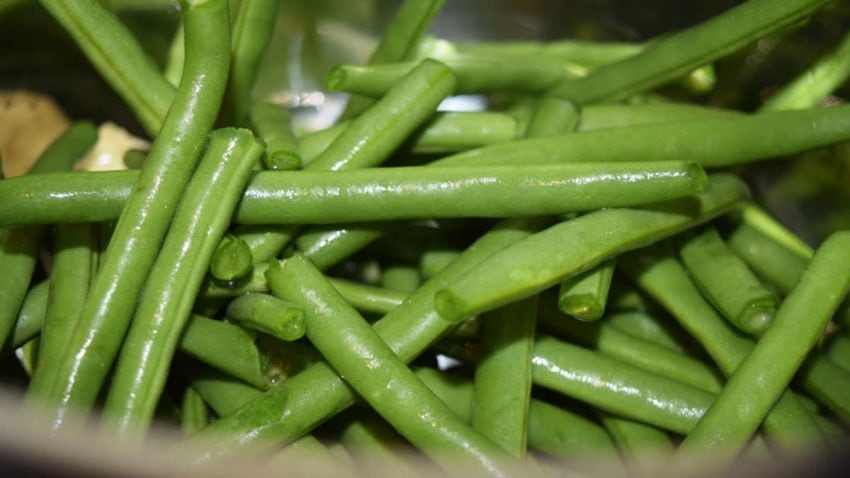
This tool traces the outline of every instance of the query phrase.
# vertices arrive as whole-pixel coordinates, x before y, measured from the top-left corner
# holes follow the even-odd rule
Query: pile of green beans
[[[691,103],[682,101],[682,85],[762,38],[775,38],[820,12],[826,0],[751,0],[692,27],[640,44],[584,41],[451,43],[425,36],[444,0],[403,0],[366,65],[340,65],[327,74],[327,88],[354,94],[335,126],[304,132],[288,107],[254,92],[275,29],[281,26],[278,0],[243,0],[230,9],[228,0],[180,0],[182,17],[164,70],[151,60],[128,28],[100,0],[39,0],[133,113],[153,144],[137,171],[70,172],[97,139],[91,122],[78,120],[42,154],[30,174],[0,180],[0,335],[5,362],[27,376],[23,408],[41,415],[53,434],[71,428],[76,416],[95,418],[99,431],[130,447],[142,446],[155,422],[180,431],[192,460],[211,461],[248,451],[282,472],[299,468],[344,475],[376,469],[395,475],[468,470],[487,476],[560,473],[679,474],[735,462],[836,451],[847,444],[850,409],[850,230],[835,230],[813,247],[759,204],[742,172],[753,162],[786,157],[850,141],[850,106],[820,106],[850,75],[850,35],[764,102],[758,113],[708,100],[712,86],[703,85]],[[446,97],[469,93],[487,96],[485,112],[442,111]],[[444,42],[450,53],[428,47]]]

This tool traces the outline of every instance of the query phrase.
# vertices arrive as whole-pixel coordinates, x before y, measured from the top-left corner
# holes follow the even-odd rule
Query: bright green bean
[[[581,114],[573,103],[563,99],[543,97],[539,100],[535,111],[530,120],[525,136],[530,138],[556,135],[574,131],[581,118]]]
[[[259,136],[266,144],[266,149],[263,160],[267,170],[286,170],[301,169],[302,161],[292,129],[289,112],[287,108],[263,102],[254,104],[250,111],[250,122]]]
[[[40,349],[34,375],[28,389],[28,397],[31,402],[46,401],[56,398],[50,387],[58,381],[56,375],[68,345],[71,334],[77,325],[84,304],[90,288],[95,270],[92,264],[96,259],[95,252],[98,246],[97,231],[96,225],[88,224],[68,224],[58,226],[55,234],[54,257],[46,308],[40,339]]]
[[[233,230],[233,236],[246,244],[251,254],[252,262],[254,265],[267,262],[272,259],[276,258],[297,236],[300,228],[294,225],[286,227],[282,227],[279,225],[241,225]]]
[[[180,360],[179,365],[180,369],[189,381],[190,385],[212,409],[218,416],[226,416],[252,400],[262,395],[262,391],[230,376],[203,364],[188,360]]]
[[[46,312],[49,284],[49,280],[45,280],[33,286],[27,293],[20,308],[18,316],[16,320],[11,342],[13,348],[18,348],[36,336],[42,328]]]
[[[232,213],[254,166],[262,153],[262,147],[248,130],[224,129],[211,132],[206,151],[175,212],[173,221],[143,290],[117,364],[104,411],[115,422],[118,433],[125,435],[149,424],[166,380],[170,360],[174,353],[213,254],[225,232]]]
[[[739,365],[753,349],[753,342],[738,332],[711,307],[688,276],[682,265],[667,251],[660,248],[649,248],[638,252],[631,256],[625,255],[619,260],[623,270],[635,279],[640,286],[667,309],[676,319],[706,350],[727,378],[732,376]],[[823,441],[823,437],[812,418],[791,392],[785,392],[765,421],[765,431],[785,447],[815,446]]]
[[[713,460],[732,459],[746,443],[788,385],[850,287],[850,232],[838,232],[827,238],[816,252],[809,266],[797,285],[785,299],[777,313],[772,326],[765,332],[752,350],[738,366],[714,404],[682,443],[676,454],[681,458],[698,450],[713,451]]]
[[[456,259],[461,253],[460,251],[443,249],[426,250],[421,256],[419,262],[420,273],[425,280],[429,279],[434,276]]]
[[[651,124],[676,123],[714,119],[734,119],[740,117],[741,113],[735,111],[683,103],[662,102],[658,103],[634,104],[601,104],[588,106],[581,109],[578,131],[582,132],[587,131]]]
[[[251,272],[253,259],[252,251],[246,242],[242,239],[228,234],[221,242],[215,250],[210,262],[210,273],[215,279],[226,282],[236,280]]]
[[[758,280],[743,260],[732,251],[720,237],[716,230],[712,227],[682,241],[678,249],[682,262],[703,294],[727,320],[743,332],[756,335],[769,328],[778,304],[778,298]]]
[[[673,442],[666,433],[654,427],[638,422],[613,415],[604,412],[599,414],[600,421],[611,436],[619,449],[630,470],[638,476],[652,476],[662,471],[664,460],[668,454],[674,450]]]
[[[223,442],[221,446],[210,448],[204,456],[208,457],[231,453],[240,447],[261,441],[288,442],[308,431],[329,417],[354,403],[356,395],[331,368],[321,361],[306,370],[286,380],[250,404],[211,425],[201,435],[219,438]],[[433,295],[441,287],[495,252],[529,235],[541,225],[541,219],[522,219],[502,222],[467,249],[459,258],[422,286],[402,304],[376,323],[374,329],[403,361],[410,361],[453,327],[448,323],[433,310]]]
[[[526,454],[529,407],[531,392],[531,355],[537,319],[537,297],[532,297],[505,306],[488,313],[479,333],[480,356],[476,366],[474,386],[474,403],[471,420],[473,428],[492,440],[513,456],[522,460]]]
[[[595,321],[602,317],[604,313],[611,281],[613,276],[615,260],[611,259],[561,282],[558,298],[558,304],[561,311],[579,320],[586,321]]]
[[[140,290],[153,263],[177,203],[195,167],[210,128],[215,120],[225,87],[229,62],[229,31],[226,0],[195,2],[184,0],[184,22],[187,52],[185,69],[180,85],[132,194],[123,210],[81,315],[80,324],[69,341],[69,347],[57,375],[60,381],[53,388],[60,398],[62,404],[50,420],[57,425],[61,424],[69,408],[89,409],[95,399],[123,338]]]
[[[782,245],[808,261],[812,258],[814,251],[811,247],[798,236],[766,211],[754,203],[749,203],[741,209],[741,221]]]
[[[790,292],[804,271],[808,261],[783,245],[773,240],[747,223],[740,223],[727,238],[727,243],[749,266],[758,275],[784,295]]]
[[[415,291],[421,283],[421,278],[418,269],[412,266],[406,265],[394,265],[384,268],[381,272],[381,286],[387,289],[408,293]]]
[[[642,311],[636,311],[634,312],[623,312],[614,314],[606,317],[605,321],[614,327],[632,336],[667,348],[682,353],[684,349],[679,331],[674,329],[670,323],[662,321],[657,318]]]
[[[231,53],[231,65],[228,88],[228,96],[223,109],[229,112],[234,126],[247,126],[252,93],[259,71],[260,62],[272,36],[277,16],[279,0],[242,0],[233,25]]]
[[[640,53],[620,61],[600,67],[586,77],[565,82],[550,93],[555,96],[564,97],[583,104],[623,98],[648,90],[685,75],[692,70],[731,53],[760,38],[804,19],[828,2],[828,0],[753,0],[732,8],[700,24],[657,40]]]
[[[338,438],[352,454],[360,470],[367,473],[371,471],[381,473],[386,473],[390,476],[420,476],[414,462],[406,459],[408,454],[413,459],[412,453],[406,453],[404,448],[410,445],[379,417],[370,411],[362,409],[353,409],[344,415],[344,422]]]
[[[687,434],[714,401],[715,395],[675,380],[642,370],[627,363],[548,337],[541,337],[536,341],[532,363],[534,383],[557,391],[590,404],[602,410],[646,423],[681,434]]]
[[[452,94],[482,94],[508,91],[524,93],[539,93],[549,90],[564,81],[574,77],[561,62],[543,58],[536,58],[513,61],[507,63],[502,60],[474,58],[453,57],[442,61],[449,67],[458,80]],[[416,66],[414,62],[377,65],[339,65],[329,73],[325,86],[332,91],[341,91],[376,98],[383,97],[407,74]]]
[[[276,265],[270,265],[267,276],[271,290],[277,296],[294,303],[304,308],[307,325],[307,336],[339,374],[344,376],[347,383],[400,433],[437,462],[445,464],[445,453],[450,452],[480,466],[481,470],[497,476],[505,476],[506,472],[497,458],[500,454],[496,445],[471,429],[455,415],[427,388],[369,325],[338,294],[307,259],[297,255]]]
[[[206,404],[198,393],[192,387],[186,387],[181,404],[181,431],[186,436],[191,436],[206,426],[210,420],[210,414]]]
[[[79,121],[74,123],[40,155],[38,160],[28,174],[60,173],[72,170],[73,166],[93,147],[98,137],[97,127],[89,121]]]
[[[492,256],[439,292],[435,298],[436,308],[447,320],[457,321],[541,291],[568,277],[588,269],[614,255],[653,242],[710,219],[736,205],[747,193],[745,186],[734,177],[721,175],[712,177],[705,192],[647,209],[609,209],[599,210],[558,224]]]
[[[300,338],[305,334],[304,319],[304,311],[294,305],[266,294],[245,294],[232,301],[228,307],[226,313],[227,317],[245,327],[269,334],[285,341],[292,341]]]
[[[790,155],[850,138],[850,105],[823,109],[746,115],[735,118],[719,118],[668,124],[647,124],[626,128],[617,128],[522,140],[488,146],[450,156],[431,164],[439,165],[524,164],[581,161],[651,161],[686,158],[705,167],[719,167]],[[703,141],[706,134],[711,134],[713,141]]]
[[[596,42],[568,39],[543,42],[529,41],[501,41],[496,43],[484,42],[456,43],[454,45],[459,52],[467,55],[505,59],[517,56],[526,57],[548,57],[568,62],[572,62],[589,67],[593,67],[621,60],[641,52],[645,47],[640,44],[621,42]]]
[[[172,86],[177,87],[180,81],[185,61],[185,44],[183,27],[181,23],[177,28],[174,33],[169,47],[165,66],[163,70],[163,76]]]
[[[161,75],[157,66],[147,55],[128,29],[97,0],[40,0],[40,2],[69,33],[95,68],[128,105],[151,137],[157,136],[176,97],[174,87]]]

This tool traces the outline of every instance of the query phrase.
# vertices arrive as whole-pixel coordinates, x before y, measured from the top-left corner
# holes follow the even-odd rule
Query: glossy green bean
[[[171,221],[173,211],[193,171],[209,130],[215,120],[226,82],[229,59],[229,31],[226,1],[210,0],[202,3],[184,1],[187,59],[182,80],[136,185],[121,215],[81,315],[80,326],[75,330],[58,374],[60,381],[53,388],[60,398],[62,404],[50,420],[59,425],[70,408],[88,409],[95,399],[123,338],[140,290],[159,250],[160,244]]]
[[[783,295],[789,293],[803,273],[808,261],[783,245],[773,240],[747,223],[742,223],[736,227],[727,238],[727,243],[750,267],[756,274],[779,291]]]
[[[574,77],[561,62],[543,58],[536,58],[513,61],[509,63],[493,59],[453,57],[442,61],[451,69],[457,80],[452,94],[481,94],[501,92],[540,93],[548,90],[566,80]],[[381,98],[415,67],[415,62],[375,65],[339,65],[330,72],[325,83],[326,88],[332,91],[339,91],[376,98]]]
[[[198,393],[192,387],[186,387],[181,404],[181,431],[186,436],[191,436],[206,426],[209,422],[211,417],[206,404]]]
[[[354,403],[356,395],[331,368],[321,361],[283,382],[250,404],[211,425],[202,435],[222,439],[222,445],[210,448],[204,456],[209,457],[231,453],[237,449],[262,440],[288,442],[301,435],[326,419]],[[376,323],[373,328],[403,361],[409,361],[451,329],[452,325],[443,320],[433,309],[433,294],[444,285],[493,253],[529,235],[543,224],[540,219],[520,219],[503,222],[477,241],[455,261],[421,287],[402,304]]]
[[[591,404],[602,410],[646,423],[681,434],[687,434],[714,401],[715,395],[675,380],[642,370],[627,363],[548,337],[541,337],[536,341],[532,363],[534,383]]]
[[[117,433],[124,435],[146,427],[151,420],[166,379],[170,360],[174,353],[213,254],[223,235],[253,167],[262,155],[262,147],[249,130],[224,129],[211,132],[206,151],[175,212],[173,221],[140,297],[133,320],[123,344],[103,413],[114,421]]]
[[[368,64],[372,65],[402,61],[408,59],[417,49],[432,21],[444,4],[446,0],[406,0],[401,6],[385,29],[377,46],[368,59]],[[356,117],[372,104],[372,99],[355,97],[350,99],[342,115],[343,119]]]
[[[437,462],[446,466],[445,453],[450,452],[480,466],[482,471],[498,476],[505,476],[506,472],[498,459],[500,455],[497,445],[472,430],[447,408],[410,370],[405,364],[357,312],[346,303],[308,260],[297,255],[278,264],[270,265],[267,276],[271,290],[277,296],[304,308],[307,328],[307,336],[328,362],[360,396],[406,438]]]
[[[717,393],[723,388],[715,370],[692,358],[681,353],[642,339],[630,336],[607,321],[591,324],[578,323],[562,316],[558,317],[550,312],[542,314],[540,321],[546,327],[570,338],[593,347],[601,353],[632,364],[638,367],[657,374],[674,379],[708,392]]]
[[[532,297],[489,312],[483,322],[479,334],[480,357],[476,365],[474,385],[474,403],[471,420],[473,428],[492,440],[517,459],[523,459],[526,453],[529,407],[531,395],[531,355],[537,320],[537,297]]]
[[[226,282],[236,280],[251,272],[253,264],[253,255],[249,245],[243,239],[230,235],[226,235],[222,240],[214,252],[210,262],[210,273],[215,279]]]
[[[640,286],[671,313],[675,318],[705,349],[726,377],[732,376],[739,365],[753,349],[753,342],[737,331],[708,304],[676,258],[661,248],[649,248],[638,252],[633,256],[624,256],[619,260],[623,270],[635,279]],[[785,447],[794,448],[813,446],[823,442],[824,438],[811,416],[789,390],[784,393],[765,420],[765,431]]]
[[[160,73],[158,68],[125,26],[97,0],[40,0],[41,5],[66,29],[98,72],[128,105],[151,137],[157,136],[175,97],[175,89]]]
[[[566,100],[555,98],[543,97],[537,103],[535,111],[530,120],[525,136],[529,138],[551,136],[571,132],[575,130],[581,118],[581,114],[574,104]]]
[[[681,242],[678,249],[682,262],[703,294],[727,320],[743,332],[756,335],[764,331],[769,327],[778,305],[778,298],[759,281],[741,258],[734,253],[720,237],[715,228],[711,227]]]
[[[266,143],[266,150],[262,160],[268,170],[287,170],[300,169],[302,165],[301,157],[298,151],[297,141],[293,133],[288,108],[263,102],[258,102],[250,110],[250,122],[260,138]]]
[[[12,348],[18,348],[36,336],[42,328],[46,312],[49,284],[49,280],[44,280],[30,288],[24,299],[17,317],[11,340]]]
[[[687,158],[707,168],[725,166],[790,155],[850,138],[850,105],[824,109],[744,115],[736,118],[719,118],[668,124],[647,124],[626,128],[616,128],[541,138],[528,139],[493,145],[461,153],[431,163],[444,166],[494,164],[535,164],[552,162],[658,160]],[[702,141],[709,130],[712,135],[713,141]]]
[[[230,303],[226,311],[227,317],[245,327],[269,334],[285,341],[292,341],[300,338],[305,334],[304,317],[304,311],[292,304],[270,295],[257,293],[242,295]]]
[[[775,317],[773,325],[765,332],[752,350],[738,366],[714,404],[682,443],[676,454],[681,457],[699,450],[717,452],[712,460],[732,459],[746,443],[785,389],[824,329],[850,287],[850,232],[834,233],[820,246],[803,276],[783,302]]]
[[[558,297],[558,304],[561,311],[579,320],[586,321],[594,321],[600,319],[604,313],[611,281],[613,276],[615,260],[611,259],[561,282]]]
[[[601,67],[586,77],[564,83],[551,91],[552,95],[567,98],[582,104],[622,98],[657,87],[686,74],[694,69],[731,53],[762,37],[802,20],[827,3],[827,0],[755,0],[734,7],[700,24],[659,39],[651,44],[641,53]]]
[[[239,8],[233,23],[231,54],[231,65],[228,88],[228,94],[224,109],[229,112],[234,125],[242,127],[247,126],[252,94],[259,71],[260,62],[272,36],[277,16],[278,7],[280,3],[278,0],[242,0],[239,4]]]
[[[439,292],[435,298],[435,307],[449,321],[458,321],[479,313],[544,290],[564,279],[588,269],[610,257],[671,235],[705,221],[730,209],[747,195],[746,187],[734,177],[721,175],[712,177],[705,192],[645,209],[611,209],[599,210],[558,224],[492,256]]]
[[[58,226],[55,234],[54,257],[46,308],[40,339],[40,350],[33,378],[28,388],[28,399],[33,403],[55,399],[50,387],[57,382],[56,374],[65,352],[71,335],[78,323],[82,309],[89,291],[95,271],[93,264],[96,259],[95,252],[98,246],[97,229],[95,224],[67,224]]]
[[[581,109],[580,120],[577,128],[579,132],[652,124],[675,123],[716,119],[735,119],[742,115],[736,111],[684,103],[664,102],[657,103],[631,104],[600,104],[587,106]]]

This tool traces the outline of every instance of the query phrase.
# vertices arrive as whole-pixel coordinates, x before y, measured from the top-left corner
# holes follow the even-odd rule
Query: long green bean
[[[280,2],[276,0],[242,0],[239,4],[239,8],[233,25],[231,55],[231,66],[229,80],[227,100],[223,109],[230,113],[233,125],[242,127],[247,126],[252,93],[259,71],[260,62],[270,40],[272,36]]]
[[[11,343],[13,348],[17,348],[35,337],[41,329],[46,311],[49,286],[49,280],[45,280],[31,287],[24,299],[19,312],[12,335]]]
[[[727,243],[753,270],[758,275],[784,295],[792,290],[797,281],[801,276],[807,264],[807,260],[780,243],[775,241],[749,224],[741,223],[731,233],[727,238]]]
[[[735,111],[695,105],[685,103],[659,102],[657,103],[633,104],[600,104],[587,106],[581,109],[578,131],[582,132],[587,131],[651,124],[676,123],[714,119],[733,119],[741,116],[741,113]]]
[[[288,108],[261,102],[254,105],[250,110],[250,121],[259,136],[266,144],[266,149],[263,160],[267,170],[285,170],[300,169],[302,165],[302,160],[298,150],[297,141],[293,133]]]
[[[575,129],[584,113],[579,111],[574,104],[566,100],[555,98],[544,97],[539,100],[536,106],[536,109],[530,120],[525,136],[529,138],[549,136],[571,132]]]
[[[639,476],[651,476],[662,471],[664,458],[674,449],[672,441],[666,433],[654,427],[638,422],[606,413],[600,413],[600,420],[617,445],[631,471]]]

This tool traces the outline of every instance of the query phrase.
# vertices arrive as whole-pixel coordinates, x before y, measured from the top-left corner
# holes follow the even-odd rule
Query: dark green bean
[[[773,240],[747,223],[742,223],[735,228],[727,238],[727,243],[752,269],[755,273],[777,289],[782,295],[790,292],[805,269],[808,261],[783,245]]]
[[[230,303],[226,312],[227,317],[245,327],[269,334],[285,341],[292,341],[300,338],[305,334],[304,317],[304,311],[292,304],[270,295],[253,293],[242,295]]]
[[[97,0],[40,0],[40,2],[69,33],[95,68],[130,107],[149,135],[153,137],[157,135],[175,98],[175,89],[160,73],[154,62],[147,55],[128,29]]]
[[[104,411],[115,423],[117,432],[125,435],[149,424],[167,377],[168,365],[175,351],[214,251],[226,231],[231,216],[251,172],[263,151],[262,146],[248,130],[224,129],[211,132],[206,151],[175,212],[173,221],[139,300],[133,320],[123,344],[111,384]]]
[[[73,166],[94,146],[98,137],[97,127],[89,121],[79,121],[74,123],[40,155],[38,160],[28,174],[60,173],[72,170]]]
[[[300,169],[302,165],[301,157],[298,151],[297,141],[293,133],[288,108],[263,102],[255,104],[250,111],[251,124],[259,136],[266,144],[266,150],[262,160],[268,170],[287,170]]]
[[[574,77],[561,62],[545,58],[533,58],[514,61],[507,63],[503,60],[475,58],[454,57],[442,60],[451,70],[457,79],[453,94],[481,94],[510,91],[524,93],[539,93],[549,90],[564,81]],[[339,91],[376,98],[382,97],[416,66],[415,62],[375,65],[341,65],[336,67],[329,73],[325,86],[332,91]]]
[[[517,459],[525,458],[531,393],[531,355],[537,319],[537,297],[530,297],[487,313],[479,334],[480,357],[476,366],[474,386],[474,403],[471,420],[473,428],[492,440]]]
[[[40,339],[40,350],[33,378],[28,388],[28,398],[32,403],[56,399],[50,387],[58,381],[56,374],[68,345],[72,333],[76,327],[95,272],[93,264],[96,260],[95,252],[98,246],[98,233],[96,225],[88,224],[67,224],[57,226],[54,248],[54,257],[46,309]]]
[[[186,387],[181,404],[181,430],[185,436],[191,436],[206,426],[210,420],[210,414],[206,404],[198,393],[192,387]]]
[[[626,128],[617,128],[541,138],[528,139],[493,145],[457,154],[431,163],[437,165],[521,164],[535,164],[552,162],[658,160],[687,158],[705,167],[719,167],[790,155],[850,138],[850,105],[823,109],[746,115],[735,118],[719,118],[668,124],[647,124]],[[703,141],[706,133],[711,132],[712,141]]]
[[[602,410],[646,423],[681,434],[687,434],[714,401],[715,395],[675,380],[642,370],[627,363],[548,337],[541,337],[535,345],[532,366],[535,384],[555,390],[577,399],[587,402]]]
[[[727,378],[732,376],[740,363],[747,357],[753,347],[753,342],[738,332],[709,305],[688,276],[682,265],[667,251],[660,248],[648,248],[631,255],[625,255],[619,261],[624,271],[635,279],[637,283],[668,310],[676,319],[706,350]],[[812,417],[801,405],[794,394],[789,391],[784,393],[765,420],[765,431],[785,447],[815,446],[824,439]]]
[[[70,407],[89,408],[95,399],[123,338],[140,290],[159,250],[160,244],[171,221],[173,211],[193,171],[209,130],[215,120],[226,83],[229,60],[229,30],[226,0],[195,2],[184,0],[184,23],[186,35],[187,59],[182,80],[136,185],[121,215],[81,315],[80,324],[71,338],[66,356],[57,374],[61,381],[52,388],[63,403],[50,420],[59,425]],[[90,31],[98,31],[101,27],[95,24]]]
[[[713,451],[713,460],[732,459],[746,443],[783,392],[824,329],[850,287],[850,232],[834,233],[820,246],[799,282],[783,302],[770,328],[765,332],[752,350],[738,366],[713,405],[682,443],[676,453],[681,457],[699,450]]]
[[[586,321],[595,321],[602,317],[604,313],[611,281],[613,276],[615,260],[611,259],[561,282],[558,298],[558,304],[561,311],[579,320]]]
[[[565,82],[550,93],[555,96],[564,97],[583,104],[623,98],[648,90],[685,75],[692,70],[731,53],[764,36],[802,20],[827,3],[829,0],[753,0],[737,6],[702,23],[653,42],[641,53],[601,67],[586,77]]]
[[[233,414],[221,419],[207,428],[201,435],[219,438],[223,445],[210,448],[206,453],[207,457],[231,453],[240,447],[267,440],[288,442],[306,432],[329,417],[353,404],[357,395],[324,362],[318,362],[306,370],[286,380],[259,398]],[[493,253],[529,235],[541,226],[543,221],[539,219],[521,219],[503,222],[477,241],[455,261],[422,286],[402,304],[376,323],[374,329],[403,361],[410,361],[453,327],[439,316],[433,309],[433,295],[441,287]]]
[[[229,112],[234,126],[247,126],[252,93],[259,71],[260,62],[272,36],[277,16],[279,0],[242,0],[239,4],[239,8],[233,24],[231,55],[231,64],[228,89],[228,96],[224,109]]]
[[[720,237],[715,228],[711,227],[682,241],[678,249],[682,262],[704,295],[727,320],[745,333],[758,334],[764,331],[770,325],[778,304],[778,298],[759,281],[739,256],[734,253]]]
[[[307,336],[332,366],[345,378],[347,383],[400,433],[437,462],[447,466],[445,453],[450,452],[480,466],[481,470],[497,476],[506,476],[506,471],[496,458],[500,455],[496,445],[471,429],[447,408],[410,370],[404,363],[356,311],[347,304],[307,259],[297,255],[278,264],[270,265],[267,276],[271,290],[275,295],[304,308],[307,326]]]
[[[216,249],[210,261],[210,273],[215,279],[226,282],[233,281],[245,276],[252,271],[253,259],[252,252],[249,245],[242,239],[228,234],[221,242]]]
[[[141,169],[147,157],[147,152],[139,150],[134,150],[132,149],[127,151],[124,155],[122,159],[125,166],[129,169],[137,170]]]
[[[267,262],[272,259],[276,258],[298,235],[300,227],[293,225],[287,227],[283,227],[279,225],[240,225],[233,232],[234,237],[244,242],[247,246],[251,253],[252,262],[254,265]]]
[[[710,219],[730,209],[747,195],[746,187],[734,177],[720,175],[712,177],[705,192],[645,209],[610,209],[600,210],[563,222],[520,242],[492,256],[439,292],[435,298],[435,307],[449,321],[458,321],[515,300],[537,293],[566,278],[588,269],[614,255],[653,242]]]
[[[18,316],[16,320],[11,342],[12,348],[18,348],[36,336],[42,328],[46,312],[49,284],[49,280],[45,280],[33,286],[27,293],[20,308]]]
[[[402,61],[408,59],[417,49],[433,19],[441,9],[446,0],[406,0],[401,6],[385,29],[383,34],[376,48],[370,56],[368,64],[372,65]],[[343,119],[356,117],[372,104],[372,99],[355,97],[350,99],[342,115]]]
[[[43,234],[41,227],[37,226],[30,226],[22,228],[14,228],[0,229],[0,268],[3,272],[0,276],[0,344],[5,344],[15,328],[15,321],[28,290],[37,260],[36,253]],[[10,180],[3,179],[3,183]]]

